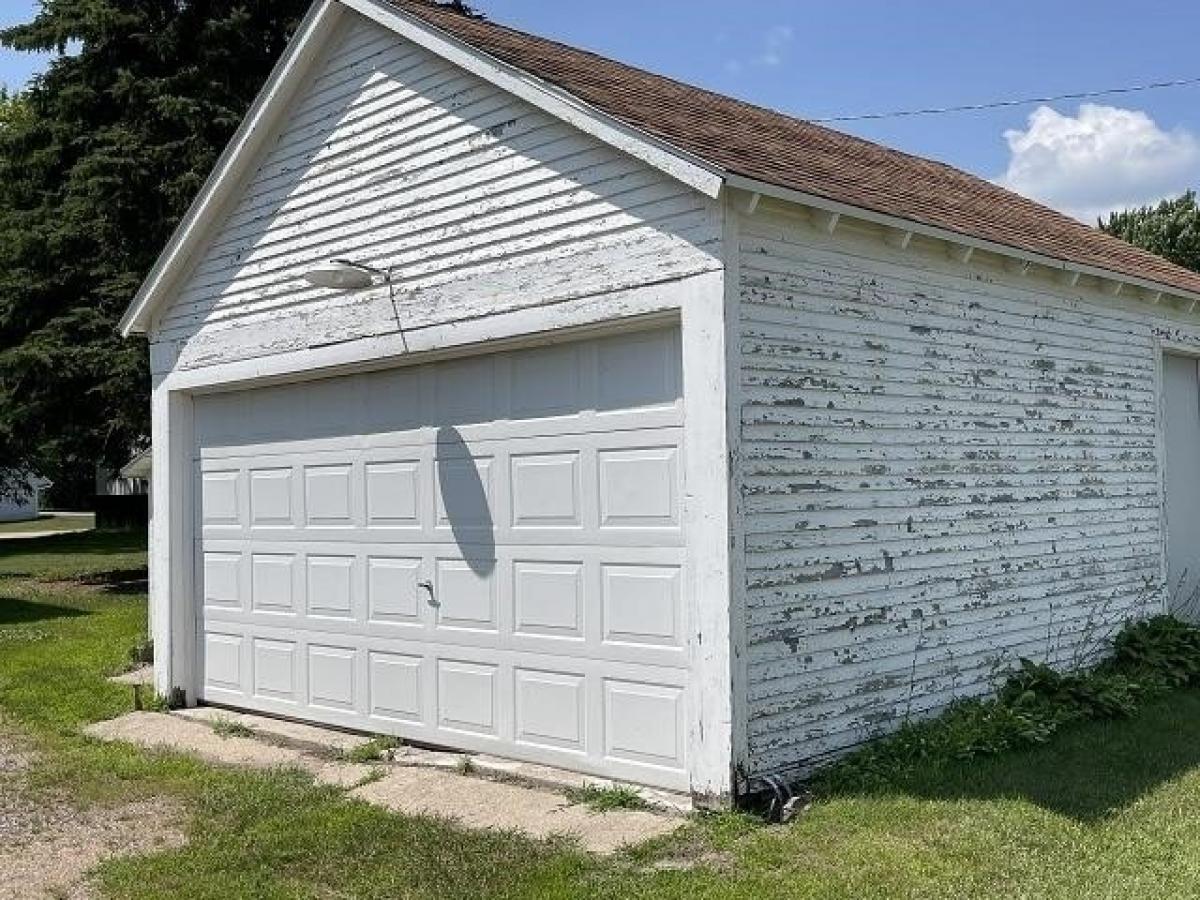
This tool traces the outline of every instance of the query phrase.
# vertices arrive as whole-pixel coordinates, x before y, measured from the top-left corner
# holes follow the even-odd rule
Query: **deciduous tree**
[[[1177,198],[1165,200],[1158,204],[1114,213],[1100,223],[1101,229],[1128,242],[1190,269],[1200,271],[1200,208],[1194,191],[1189,191]]]

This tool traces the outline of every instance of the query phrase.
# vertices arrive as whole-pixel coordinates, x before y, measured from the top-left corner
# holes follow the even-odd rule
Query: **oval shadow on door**
[[[482,577],[489,576],[496,566],[494,523],[488,500],[488,493],[475,460],[457,428],[450,426],[442,426],[438,428],[435,455],[437,474],[444,513],[464,560],[475,574]]]

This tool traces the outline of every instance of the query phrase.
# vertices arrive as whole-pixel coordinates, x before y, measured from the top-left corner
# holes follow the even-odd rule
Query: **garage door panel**
[[[203,653],[202,658],[203,664],[201,679],[206,688],[232,692],[240,696],[244,694],[246,690],[248,668],[244,656],[243,646],[245,639],[243,634],[214,631],[203,635],[202,642]]]
[[[518,743],[580,754],[587,753],[587,704],[585,676],[577,673],[543,670],[526,666],[515,666],[514,671],[514,738]]]
[[[620,529],[633,527],[678,528],[680,520],[680,499],[678,454],[674,445],[629,449],[608,449],[598,452],[598,471],[599,523],[602,529]]]
[[[239,551],[210,551],[202,554],[202,590],[199,594],[205,607],[214,608],[243,609],[246,604],[247,593],[245,571],[246,556]]]
[[[296,615],[302,611],[301,598],[302,585],[299,574],[299,558],[297,554],[288,552],[257,552],[250,555],[251,577],[251,607],[254,612],[275,615]]]
[[[603,564],[601,574],[601,612],[603,624],[603,640],[609,644],[639,645],[680,648],[684,646],[682,595],[682,571],[680,566],[613,564]]]
[[[351,647],[310,643],[306,648],[307,666],[307,697],[309,704],[317,707],[355,713],[357,706],[357,651]]]
[[[500,631],[496,599],[496,566],[494,558],[486,558],[480,553],[467,558],[437,558],[434,566],[435,576],[433,590],[434,597],[435,625],[436,629],[467,629],[492,633]]]
[[[557,561],[541,559],[517,559],[512,562],[511,594],[513,631],[515,636],[581,642],[585,637],[585,570],[583,561]]]
[[[423,526],[422,499],[429,490],[428,484],[422,489],[423,476],[421,459],[401,458],[369,461],[364,464],[366,508],[366,527],[371,528],[392,528],[418,532]]]
[[[457,534],[479,531],[492,532],[495,526],[495,492],[493,487],[494,459],[486,456],[444,456],[435,459],[436,527],[442,531],[450,530]]]
[[[667,786],[686,787],[684,719],[688,624],[683,591],[682,410],[677,333],[668,329],[275,388],[197,401],[197,566],[203,694],[208,700],[475,750],[482,750]]]
[[[306,527],[353,527],[361,518],[357,513],[355,467],[349,463],[334,463],[330,464],[306,464],[303,469],[304,485],[304,511],[303,522]]]
[[[424,627],[422,612],[426,600],[421,582],[426,581],[424,561],[422,557],[369,554],[365,559],[367,578],[368,619],[370,624],[397,625],[407,628]]]
[[[437,725],[440,730],[458,732],[464,731],[492,738],[501,738],[500,705],[500,666],[496,663],[474,660],[450,659],[437,659]]]
[[[254,696],[291,704],[298,703],[302,694],[299,677],[296,640],[255,637],[251,641],[251,682]]]
[[[249,467],[248,474],[250,509],[250,523],[251,527],[272,526],[293,526],[294,492],[295,492],[293,467]]]
[[[582,652],[599,659],[643,661],[659,665],[683,665],[687,630],[682,588],[683,552],[661,548],[583,548],[564,546],[499,548],[493,569],[480,573],[462,555],[442,556],[437,548],[373,543],[352,548],[344,542],[313,542],[298,554],[294,543],[255,544],[257,552],[246,551],[240,542],[220,541],[203,555],[258,566],[258,594],[251,607],[217,603],[206,605],[202,616],[210,625],[235,623],[250,628],[292,618],[304,629],[367,636],[376,631],[395,635],[447,631],[459,642],[481,647],[509,646],[533,652],[571,655]],[[210,593],[207,572],[201,572],[201,592]],[[294,583],[294,570],[302,572],[299,588]],[[294,594],[284,595],[290,583]]]
[[[341,555],[332,556],[308,554],[306,558],[305,610],[308,616],[349,620],[357,617],[360,602],[358,597],[359,587],[356,583],[356,557]]]
[[[516,754],[597,773],[685,788],[683,740],[684,673],[678,669],[649,666],[635,662],[616,663],[496,649],[471,650],[469,658],[458,645],[312,632],[305,641],[293,640],[293,631],[267,626],[253,644],[260,666],[253,687],[238,689],[239,636],[212,633],[209,638],[231,648],[230,669],[219,683],[212,672],[205,683],[211,700],[295,717],[302,706],[305,716],[340,726],[399,734],[412,740],[455,745],[470,750],[498,753],[506,742],[514,744]],[[210,659],[216,664],[222,657],[210,647]]]
[[[604,750],[607,757],[646,765],[676,768],[683,767],[685,727],[682,688],[654,683],[605,678],[603,707],[605,716]]]
[[[455,548],[461,546],[460,536],[449,528],[423,533],[409,533],[407,540],[387,529],[309,529],[302,532],[290,529],[255,529],[251,536],[243,538],[239,531],[206,529],[205,546],[211,549],[219,543],[225,545],[239,541],[251,541],[256,545],[295,549],[312,541],[328,546],[344,545],[352,547],[371,545],[395,548],[418,546]],[[533,547],[577,547],[576,554],[597,544],[596,532],[577,529],[538,528],[504,529],[498,525],[493,532],[498,554],[503,547],[502,540],[510,535],[514,545]],[[683,548],[684,540],[678,529],[621,527],[613,526],[603,533],[603,543],[615,551],[629,552],[645,546],[650,540],[665,548]],[[461,538],[477,544],[490,534],[484,529],[475,528],[461,530]]]
[[[243,489],[239,487],[242,474],[240,470],[236,469],[218,469],[204,472],[202,477],[201,498],[201,508],[203,512],[203,526],[241,526],[244,520],[240,502]]]
[[[531,350],[513,357],[510,374],[510,412],[514,418],[526,419],[571,415],[586,407],[584,399],[592,382],[581,364],[581,349],[577,343]]]
[[[553,453],[518,453],[511,455],[509,479],[512,495],[510,507],[511,524],[514,528],[545,527],[578,529],[584,525],[581,496],[581,455],[577,450]]]
[[[597,386],[595,404],[597,410],[621,414],[631,409],[671,404],[681,395],[681,370],[677,331],[671,330],[611,338],[597,343]]]
[[[377,458],[361,463],[345,450],[294,467],[264,466],[261,460],[232,458],[205,463],[222,468],[202,473],[204,484],[237,489],[239,471],[250,485],[249,526],[240,528],[229,508],[235,497],[220,496],[219,519],[206,512],[202,525],[207,537],[230,537],[232,525],[238,532],[252,532],[258,540],[368,540],[393,534],[396,540],[460,541],[491,532],[497,543],[608,542],[640,544],[646,537],[635,533],[639,528],[681,544],[681,463],[678,448],[680,429],[657,429],[637,435],[647,446],[616,446],[613,435],[558,437],[550,441],[508,441],[504,451],[488,455],[496,441],[462,446],[452,454],[440,447],[427,458]],[[434,498],[435,510],[431,515],[428,498]]]
[[[420,655],[381,651],[370,651],[368,655],[369,714],[372,718],[407,725],[428,725],[431,717],[427,707],[425,686],[430,680],[430,661]]]

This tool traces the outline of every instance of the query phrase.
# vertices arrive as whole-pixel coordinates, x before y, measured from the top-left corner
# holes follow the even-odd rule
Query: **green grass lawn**
[[[145,631],[145,601],[130,575],[145,559],[136,538],[90,533],[0,546],[0,713],[42,752],[30,775],[32,786],[88,805],[160,796],[181,800],[190,812],[189,843],[181,849],[108,862],[98,872],[102,891],[121,898],[203,897],[538,898],[1053,897],[1195,896],[1200,886],[1200,692],[1181,692],[1128,721],[1089,723],[1034,751],[943,768],[937,778],[916,776],[882,794],[824,799],[788,827],[767,827],[742,814],[697,817],[678,835],[613,859],[596,860],[560,843],[531,841],[512,835],[464,831],[435,820],[401,817],[355,802],[296,773],[251,773],[217,769],[177,756],[93,743],[78,736],[80,725],[129,710],[130,692],[103,679],[123,667],[129,649]]]
[[[24,534],[42,532],[49,532],[91,529],[94,525],[94,516],[90,514],[67,514],[59,515],[43,514],[37,518],[29,521],[6,522],[0,522],[0,535],[9,534]]]

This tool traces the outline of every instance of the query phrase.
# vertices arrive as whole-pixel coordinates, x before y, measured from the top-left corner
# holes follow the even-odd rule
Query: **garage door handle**
[[[429,601],[430,605],[437,605],[434,593],[434,587],[432,582],[428,580],[417,581],[418,587],[427,591],[429,595]]]

